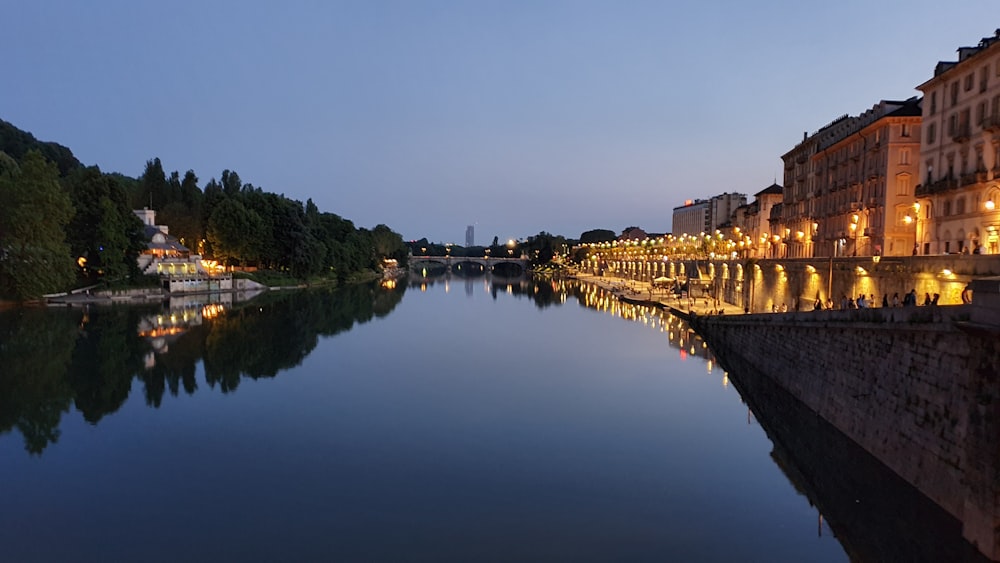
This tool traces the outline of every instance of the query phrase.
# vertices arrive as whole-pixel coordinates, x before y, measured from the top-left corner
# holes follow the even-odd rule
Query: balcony
[[[930,183],[918,185],[915,190],[915,196],[925,196],[957,189],[959,186],[959,182],[953,178],[945,178]]]
[[[966,142],[971,138],[971,129],[968,123],[962,123],[957,126],[951,134],[952,140],[959,143]]]
[[[983,129],[987,131],[994,132],[1000,132],[1000,115],[993,114],[995,115],[984,116],[980,123]]]
[[[973,173],[966,174],[962,174],[959,179],[959,186],[965,186],[974,184],[978,182],[977,174]]]

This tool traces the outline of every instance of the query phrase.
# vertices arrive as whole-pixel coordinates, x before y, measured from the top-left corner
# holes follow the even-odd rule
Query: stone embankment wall
[[[1000,560],[1000,370],[1000,281],[975,281],[976,298],[973,305],[826,311],[757,315],[734,315],[692,318],[691,325],[706,339],[722,365],[737,373],[743,365],[761,371],[962,522],[964,535],[989,557]]]

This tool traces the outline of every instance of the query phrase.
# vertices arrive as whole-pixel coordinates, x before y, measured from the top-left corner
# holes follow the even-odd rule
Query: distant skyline
[[[780,156],[811,132],[843,114],[859,115],[882,99],[904,99],[920,94],[914,88],[931,77],[938,60],[956,60],[957,47],[973,45],[1000,26],[996,0],[843,2],[833,3],[711,1],[691,4],[645,1],[410,1],[168,2],[38,0],[7,5],[0,48],[6,55],[0,117],[44,140],[65,144],[85,164],[138,177],[148,159],[160,158],[166,171],[194,169],[202,185],[225,169],[237,171],[243,181],[338,214],[365,228],[383,223],[410,239],[461,243],[470,224],[482,240],[524,238],[543,231],[574,238],[591,229],[670,231],[672,209],[685,201],[726,192],[753,194],[783,177]]]

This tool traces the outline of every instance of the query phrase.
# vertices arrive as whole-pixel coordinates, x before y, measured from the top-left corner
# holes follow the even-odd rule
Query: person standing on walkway
[[[888,295],[886,292],[883,296],[882,303],[882,307],[884,308],[888,308],[889,306]]]

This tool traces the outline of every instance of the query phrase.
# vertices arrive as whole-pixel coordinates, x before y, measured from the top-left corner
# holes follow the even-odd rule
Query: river
[[[738,380],[713,362],[708,348],[679,321],[657,310],[619,303],[597,288],[565,281],[450,277],[412,280],[407,284],[265,294],[241,304],[5,311],[0,317],[0,557],[4,561],[750,561],[942,560],[931,557],[972,557],[948,519],[817,419],[756,379]]]

